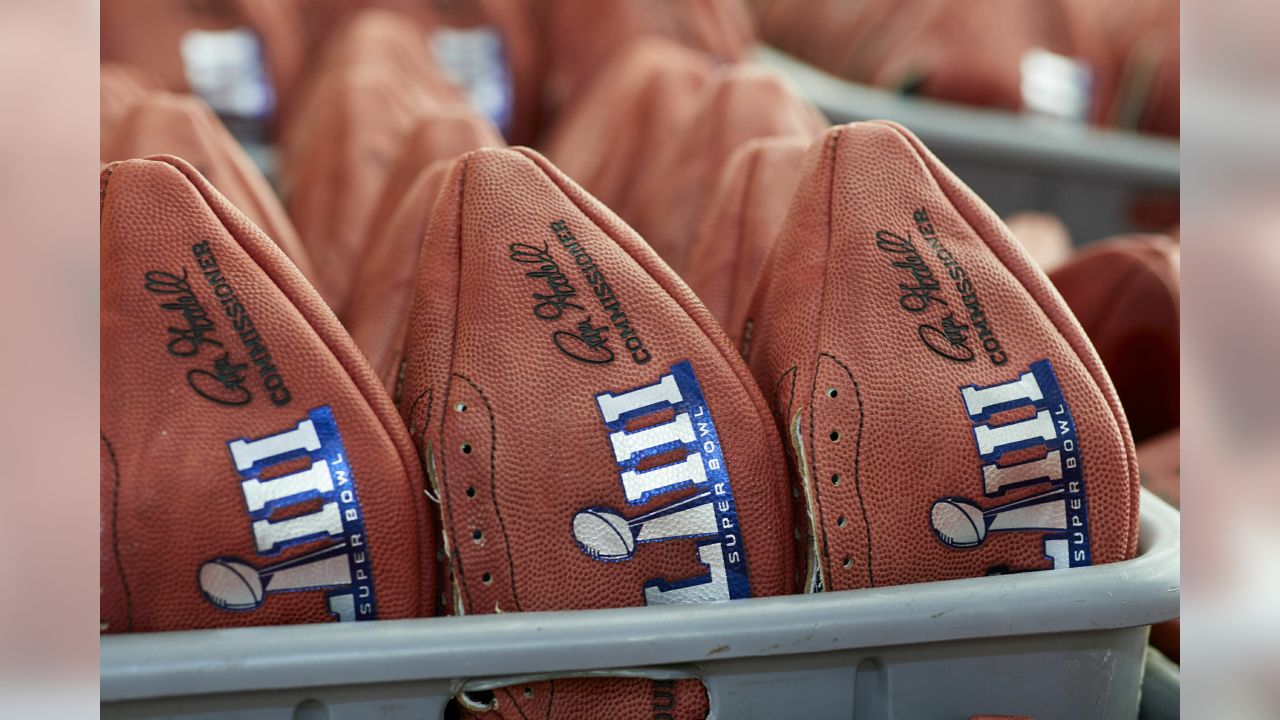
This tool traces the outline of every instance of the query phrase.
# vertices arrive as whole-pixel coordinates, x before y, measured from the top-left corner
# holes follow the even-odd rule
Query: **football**
[[[416,290],[405,343],[400,409],[428,468],[433,496],[438,496],[452,577],[450,603],[465,614],[680,604],[785,594],[800,588],[794,560],[792,500],[782,448],[767,407],[743,362],[703,305],[632,229],[536,152],[518,148],[476,150],[456,160],[435,202],[417,266]],[[556,681],[553,690],[557,709],[595,697],[619,717],[640,716],[653,709],[647,682],[621,678],[580,685]],[[545,717],[551,691],[540,683],[528,695],[510,694],[521,714]],[[706,712],[706,696],[697,681],[679,681],[675,691],[692,718]]]
[[[892,123],[878,121],[833,127],[807,151],[795,195],[745,317],[751,328],[748,361],[773,410],[807,506],[810,586],[836,590],[981,576],[996,572],[1076,567],[1128,559],[1136,552],[1139,485],[1135,449],[1116,393],[1090,341],[1047,278],[998,217],[910,132]]]
[[[102,456],[101,495],[101,624],[107,633],[402,618],[435,614],[436,522],[421,491],[424,480],[412,443],[385,389],[329,309],[285,254],[190,165],[172,156],[111,163],[101,175],[101,438]]]

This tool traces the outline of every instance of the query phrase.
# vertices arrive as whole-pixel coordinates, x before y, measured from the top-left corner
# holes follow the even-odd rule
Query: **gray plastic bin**
[[[590,673],[702,678],[709,689],[713,719],[735,720],[788,718],[965,719],[976,713],[1026,714],[1039,720],[1137,717],[1148,625],[1179,615],[1179,513],[1143,490],[1139,557],[1126,562],[1085,568],[812,595],[754,599],[704,605],[436,618],[414,620],[108,636],[101,641],[101,690],[103,717],[145,717],[330,720],[374,718],[436,720],[456,690],[489,688],[553,676]]]

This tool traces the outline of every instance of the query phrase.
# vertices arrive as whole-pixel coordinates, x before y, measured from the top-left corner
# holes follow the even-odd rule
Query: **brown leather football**
[[[658,146],[650,162],[639,165],[636,191],[628,204],[619,211],[681,277],[688,271],[688,251],[696,232],[699,215],[728,158],[742,143],[755,138],[788,135],[814,136],[829,124],[815,108],[792,89],[785,79],[765,66],[741,65],[724,67],[704,89],[693,114],[675,137]]]
[[[796,588],[792,508],[784,457],[767,408],[747,369],[709,313],[635,232],[542,157],[528,148],[476,150],[456,161],[438,197],[420,257],[399,406],[419,450],[443,518],[444,546],[451,572],[450,603],[457,614],[576,609],[717,601],[790,592]],[[597,680],[590,683],[599,717],[642,717],[653,712],[654,693],[649,680]],[[497,698],[502,717],[569,717],[574,681],[557,681]],[[696,681],[677,683],[681,717],[705,717],[705,693]]]
[[[159,88],[159,83],[150,73],[133,66],[121,63],[104,62],[100,63],[100,142],[104,142],[127,113],[134,103],[146,97],[148,93]]]
[[[1139,484],[1134,448],[1122,409],[1101,362],[1068,308],[997,216],[905,129],[888,122],[870,122],[832,128],[810,149],[793,202],[749,311],[748,361],[775,413],[805,496],[812,529],[810,587],[835,590],[1114,562],[1135,555]]]
[[[900,15],[901,31],[881,45],[883,52],[876,57],[864,56],[862,69],[872,83],[889,88],[908,88],[936,99],[1014,110],[1029,108],[1078,115],[1082,120],[1090,117],[1094,90],[1108,82],[1107,58],[1092,7],[1077,0],[1044,0],[1032,4],[1014,0],[974,0],[959,4],[942,0],[916,1],[916,12]],[[1032,52],[1047,52],[1084,62],[1091,73],[1088,80],[1075,85],[1055,73],[1046,84]]]
[[[446,2],[425,2],[421,0],[292,0],[303,8],[302,16],[305,32],[313,48],[323,48],[328,40],[348,30],[351,25],[373,15],[395,19],[405,30],[395,32],[412,39],[408,46],[415,54],[427,49],[443,64],[491,73],[489,80],[505,80],[499,88],[506,96],[509,114],[504,132],[513,142],[532,143],[538,130],[545,48],[536,10],[528,0],[450,0]],[[461,43],[451,43],[449,35],[468,35]]]
[[[636,41],[649,37],[664,38],[722,61],[738,61],[746,58],[755,40],[750,16],[740,0],[685,0],[675,3],[664,0],[613,0],[603,3],[593,0],[558,0],[547,4],[544,14],[547,60],[545,92],[553,111],[557,111],[619,53]]]
[[[101,59],[132,64],[151,73],[169,90],[181,92],[193,91],[188,65],[190,49],[183,46],[199,31],[247,31],[260,52],[261,71],[269,84],[275,106],[289,96],[303,64],[304,38],[299,26],[297,9],[293,3],[276,0],[208,0],[200,2],[174,2],[170,0],[115,0],[102,9],[101,18]]]
[[[339,314],[343,312],[379,192],[405,138],[419,117],[440,107],[432,97],[382,66],[368,65],[327,76],[316,93],[319,99],[310,103],[316,111],[308,114],[306,123],[292,124],[282,158],[282,179],[288,201],[288,209],[316,270],[313,278],[320,293]]]
[[[374,208],[366,234],[366,242],[373,243],[380,236],[395,210],[423,170],[438,161],[452,160],[465,152],[483,147],[500,147],[505,145],[501,135],[492,124],[463,105],[451,105],[419,117],[405,139],[387,173]]]
[[[629,206],[638,175],[687,123],[696,110],[701,92],[712,76],[713,66],[711,57],[662,38],[650,38],[633,43],[617,55],[563,107],[546,145],[547,158],[604,204],[622,214]]]
[[[412,617],[432,614],[436,605],[436,529],[423,497],[423,480],[413,446],[388,395],[326,305],[283,253],[188,164],[172,156],[112,163],[101,175],[101,628],[104,633]]]
[[[1049,276],[1095,346],[1117,390],[1136,441],[1141,442],[1180,425],[1180,281],[1179,244],[1162,235],[1122,235],[1085,247],[1068,263],[1053,271]]]
[[[375,7],[348,14],[337,31],[315,50],[308,71],[300,82],[287,122],[307,124],[307,114],[314,111],[310,103],[324,101],[323,96],[317,97],[318,87],[327,76],[360,66],[374,65],[390,71],[407,87],[425,89],[433,95],[462,98],[429,53],[422,26],[405,14]]]
[[[398,380],[417,274],[417,260],[436,198],[452,163],[451,159],[439,161],[424,169],[404,193],[401,201],[377,235],[372,236],[362,259],[354,293],[348,306],[346,325],[353,338],[388,391],[398,398]]]
[[[684,278],[726,331],[734,347],[741,347],[741,331],[756,282],[775,238],[782,226],[800,175],[802,160],[811,143],[810,136],[796,135],[751,140],[739,147],[726,164],[709,202],[703,211],[697,235],[689,251],[689,266]]]
[[[288,216],[265,177],[208,106],[196,96],[153,91],[135,103],[111,134],[102,138],[102,161],[107,162],[165,154],[179,156],[189,163],[284,251],[307,277],[313,273],[308,256]]]
[[[400,364],[417,269],[417,258],[436,196],[452,160],[467,151],[485,146],[498,147],[504,145],[501,137],[490,124],[467,110],[459,108],[424,116],[405,142],[385,182],[367,233],[364,249],[358,260],[355,283],[344,314],[344,323],[387,389],[394,392]]]

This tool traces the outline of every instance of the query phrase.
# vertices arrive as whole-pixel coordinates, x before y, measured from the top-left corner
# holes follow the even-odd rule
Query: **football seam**
[[[451,373],[456,377],[466,381],[481,398],[486,407],[489,418],[490,433],[489,466],[490,497],[503,539],[509,572],[511,590],[517,611],[521,611],[522,607],[519,599],[513,560],[511,553],[509,537],[506,530],[496,492],[496,467],[495,462],[497,438],[495,417],[490,401],[480,388],[468,377],[459,373]]]
[[[469,156],[461,161],[457,173],[458,199],[454,243],[456,250],[456,278],[454,298],[450,315],[452,324],[447,375],[442,400],[442,404],[447,404],[453,379],[458,325],[458,308],[461,289],[463,212],[469,161]],[[447,515],[447,526],[441,529],[443,534],[454,537],[457,524],[453,510],[453,502],[444,502],[450,495],[448,490],[449,478],[447,453],[443,452],[445,427],[443,406],[438,432],[441,450],[438,460],[440,469],[438,482],[442,511],[442,519]],[[466,606],[470,608],[472,604],[470,584],[466,580],[466,572],[463,565],[461,546],[448,558],[455,577],[454,591],[465,595]],[[424,424],[423,433],[424,440],[428,430]],[[415,300],[418,291],[415,287]]]
[[[814,334],[813,354],[820,357],[821,352],[823,328],[822,321],[828,283],[829,259],[832,240],[832,206],[835,179],[834,166],[842,131],[838,130],[831,134],[827,154],[830,165],[827,192],[827,220],[826,247],[823,257],[822,279],[817,312],[817,330]],[[817,470],[816,449],[814,441],[812,392],[816,389],[816,364],[811,388],[809,408],[809,454],[814,474]],[[830,563],[829,541],[824,526],[822,532],[822,553],[828,581],[834,576]],[[817,504],[819,518],[825,518],[825,511],[823,501],[823,493],[818,491],[817,479],[811,475],[809,481],[812,485]],[[816,531],[818,523],[811,521],[812,525]]]
[[[113,471],[112,516],[112,550],[115,557],[117,570],[124,594],[126,614],[126,631],[132,631],[133,623],[131,595],[124,568],[119,548],[118,527],[118,520],[119,496],[121,481],[118,461],[113,446],[104,433],[100,430],[100,438],[108,452]]]
[[[869,587],[875,587],[872,566],[872,540],[868,516],[861,488],[860,463],[861,442],[865,420],[865,413],[859,384],[845,363],[831,353],[821,352],[815,368],[812,390],[810,396],[810,404],[811,426],[810,430],[811,444],[813,435],[812,418],[814,417],[813,400],[817,390],[818,370],[824,356],[836,363],[846,374],[853,385],[858,405],[858,426],[855,444],[854,471],[854,485],[867,542],[866,563]],[[814,469],[813,482],[819,487],[826,488],[818,483],[817,472],[818,459],[816,447],[813,448],[812,457]],[[827,533],[824,516],[823,521],[823,538],[825,547]]]
[[[1136,510],[1140,493],[1140,480],[1136,471],[1137,466],[1136,453],[1123,411],[1117,416],[1116,409],[1120,402],[1113,386],[1110,396],[1103,388],[1111,383],[1103,383],[1095,374],[1094,369],[1085,359],[1089,353],[1082,353],[1078,345],[1084,339],[1086,350],[1093,350],[1082,330],[1078,332],[1067,323],[1069,332],[1064,332],[1058,319],[1048,312],[1035,292],[1011,269],[1001,254],[982,233],[978,232],[969,216],[958,206],[950,192],[939,179],[939,175],[922,152],[920,147],[894,123],[880,123],[885,127],[889,128],[903,140],[916,155],[932,180],[956,213],[991,252],[998,263],[1017,283],[1032,300],[1043,315],[1047,318],[1075,355],[1095,388],[1106,401],[1105,406],[1121,432],[1121,443],[1124,447],[1128,467],[1126,474],[1131,486],[1126,498],[1126,526],[1124,535],[1126,552],[1136,547],[1138,526]],[[1097,366],[1101,369],[1101,360],[1097,359]],[[1124,441],[1127,434],[1130,442]],[[1056,292],[1050,285],[1049,290]]]
[[[521,719],[522,720],[529,720],[527,716],[512,693],[511,686],[501,688],[501,690],[511,702],[511,706],[515,709]]]

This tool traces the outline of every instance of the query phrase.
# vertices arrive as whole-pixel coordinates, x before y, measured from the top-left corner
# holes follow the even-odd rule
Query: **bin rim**
[[[102,702],[261,690],[519,675],[553,674],[712,662],[733,658],[776,656],[1001,637],[1110,630],[1148,625],[1178,617],[1180,592],[1180,518],[1178,512],[1144,488],[1141,499],[1139,554],[1129,561],[1089,567],[836,592],[748,599],[697,605],[503,614],[344,623],[130,634],[100,637],[100,693]]]

